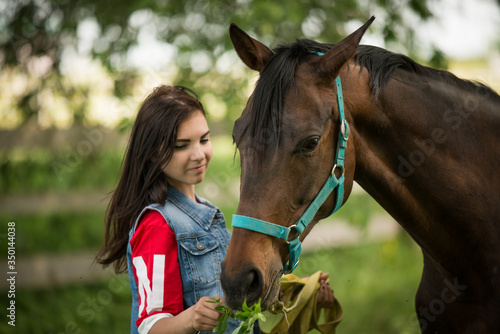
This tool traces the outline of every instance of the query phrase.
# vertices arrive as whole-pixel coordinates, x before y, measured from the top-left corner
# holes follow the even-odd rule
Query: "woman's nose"
[[[203,159],[205,155],[200,145],[194,145],[191,154],[191,159],[194,160],[203,160]]]

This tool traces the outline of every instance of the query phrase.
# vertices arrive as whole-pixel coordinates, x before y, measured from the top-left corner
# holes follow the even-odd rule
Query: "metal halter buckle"
[[[349,135],[348,133],[346,138],[346,125],[348,128],[348,124],[346,120],[344,119],[342,119],[341,124],[341,132],[343,136],[343,139],[346,141],[348,141],[348,137]]]
[[[336,167],[337,167],[337,164],[335,164],[332,169],[331,171],[331,175],[334,175]]]

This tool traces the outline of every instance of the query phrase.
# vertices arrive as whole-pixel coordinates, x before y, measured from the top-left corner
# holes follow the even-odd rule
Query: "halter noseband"
[[[339,137],[334,164],[331,174],[315,198],[299,220],[294,224],[289,227],[286,227],[250,217],[235,214],[233,215],[232,226],[246,229],[265,234],[286,240],[289,246],[289,260],[285,264],[283,270],[283,274],[289,274],[297,267],[301,250],[301,243],[299,239],[300,235],[312,220],[320,208],[335,188],[336,190],[337,198],[335,207],[330,215],[336,212],[341,206],[343,201],[344,185],[344,165],[345,151],[350,131],[348,123],[345,118],[342,89],[340,77],[336,77],[337,96],[337,100],[341,125],[341,131]],[[288,242],[288,237],[293,228],[299,234],[292,240]],[[342,168],[342,174],[338,179],[335,175],[336,168]],[[323,53],[315,51],[310,52],[321,56]]]

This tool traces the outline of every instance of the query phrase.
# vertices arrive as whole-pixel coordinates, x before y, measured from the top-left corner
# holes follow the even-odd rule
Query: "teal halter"
[[[310,205],[299,220],[294,224],[289,227],[282,226],[247,216],[233,215],[232,226],[246,229],[265,234],[286,240],[289,246],[289,261],[284,265],[283,274],[289,274],[297,267],[301,250],[301,243],[299,239],[300,235],[312,220],[320,208],[335,188],[336,189],[337,199],[335,207],[330,215],[336,212],[341,206],[343,202],[344,182],[344,167],[345,151],[350,130],[344,115],[344,108],[341,81],[339,77],[336,78],[337,94],[337,100],[341,125],[341,131],[337,145],[336,155],[331,174],[324,185]],[[299,235],[294,239],[288,242],[288,237],[293,228],[297,231]],[[335,175],[336,168],[342,168],[342,174],[338,179]],[[319,52],[312,52],[319,55],[324,55]]]

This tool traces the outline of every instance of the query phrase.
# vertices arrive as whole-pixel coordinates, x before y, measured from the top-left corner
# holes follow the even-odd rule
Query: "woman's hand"
[[[202,297],[196,304],[191,307],[193,313],[192,320],[192,327],[197,331],[210,331],[214,329],[217,325],[222,313],[214,309],[222,304],[217,303],[213,303],[214,299],[221,299],[221,303],[225,301],[218,296],[214,297]]]
[[[214,309],[221,304],[214,302],[214,298],[221,301],[223,304],[223,299],[217,296],[218,297],[203,297],[194,305],[175,316],[163,318],[156,321],[148,333],[151,334],[192,334],[203,331],[211,331],[217,326],[219,319],[222,315],[222,313]]]
[[[322,273],[319,278],[320,287],[319,290],[317,300],[317,306],[320,308],[330,308],[334,306],[334,301],[335,299],[333,291],[329,284],[326,280],[328,279],[329,275],[328,273]]]

